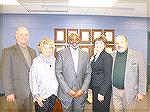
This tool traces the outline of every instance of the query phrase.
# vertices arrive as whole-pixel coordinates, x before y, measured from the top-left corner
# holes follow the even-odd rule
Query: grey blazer
[[[80,49],[79,50],[79,54],[78,63],[77,72],[76,74],[75,69],[72,56],[71,53],[70,48],[66,48],[62,50],[58,53],[56,60],[56,74],[59,84],[58,95],[61,100],[63,105],[67,108],[71,103],[73,98],[68,95],[69,90],[74,89],[81,89],[85,91],[89,90],[88,89],[91,78],[91,73],[92,71],[88,57],[88,54]],[[84,94],[84,95],[77,99],[76,99],[79,103],[80,104],[84,105],[85,103],[86,97],[87,99],[87,94]]]
[[[137,94],[141,93],[142,94],[146,94],[147,77],[146,72],[146,68],[144,63],[144,59],[142,53],[132,50],[128,49],[127,59],[126,63],[125,76],[124,81],[125,93],[127,100],[129,103],[133,102]],[[117,51],[115,51],[111,54],[113,57],[113,67],[114,69],[114,64],[116,56]]]
[[[3,65],[3,83],[5,94],[6,96],[10,94],[15,94],[16,99],[22,99],[28,97],[30,92],[29,83],[29,73],[30,69],[25,59],[23,54],[20,49],[18,44],[15,45],[8,48],[5,48],[2,53]],[[36,55],[36,51],[28,47],[29,52],[31,56],[31,61]]]

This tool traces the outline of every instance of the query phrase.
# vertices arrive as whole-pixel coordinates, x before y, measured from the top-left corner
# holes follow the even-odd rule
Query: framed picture
[[[65,43],[66,41],[66,29],[54,29],[54,42],[57,43]]]
[[[90,57],[90,46],[80,46],[80,47],[83,51],[87,52]]]
[[[101,35],[103,34],[103,30],[101,29],[92,29],[92,42],[94,45],[94,39],[95,39]]]
[[[65,48],[65,45],[55,45],[55,51],[57,52]]]
[[[55,45],[55,53],[54,54],[56,58],[58,51],[62,50],[63,49],[67,47],[64,45]]]
[[[78,34],[78,29],[67,29],[67,43],[70,43],[68,41],[68,37],[73,33]]]
[[[105,49],[107,53],[111,53],[114,49],[114,45],[106,45],[106,48]]]
[[[105,36],[107,41],[105,42],[108,44],[114,44],[114,30],[104,30],[104,34]]]
[[[95,46],[93,44],[92,47],[92,56],[96,54]]]
[[[80,33],[81,43],[86,44],[90,44],[90,39],[91,33],[91,29],[80,29]]]

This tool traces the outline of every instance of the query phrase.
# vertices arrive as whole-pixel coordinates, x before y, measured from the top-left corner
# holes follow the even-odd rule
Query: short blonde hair
[[[41,48],[46,44],[47,45],[51,45],[54,51],[55,47],[55,42],[54,44],[53,40],[50,39],[46,37],[47,38],[43,38],[39,43],[38,46],[38,50],[41,54]]]

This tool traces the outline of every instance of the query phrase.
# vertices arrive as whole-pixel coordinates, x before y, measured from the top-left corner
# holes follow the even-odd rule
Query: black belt
[[[124,87],[117,87],[117,89],[122,90],[124,90]]]

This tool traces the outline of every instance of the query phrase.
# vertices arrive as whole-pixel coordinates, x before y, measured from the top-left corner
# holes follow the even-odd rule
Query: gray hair
[[[118,37],[117,35],[115,39],[120,38],[124,38],[126,41],[127,43],[128,40],[126,36],[122,35],[118,35]]]
[[[28,30],[25,26],[21,26],[16,29],[16,33],[17,35],[19,31],[23,29],[28,31]]]

